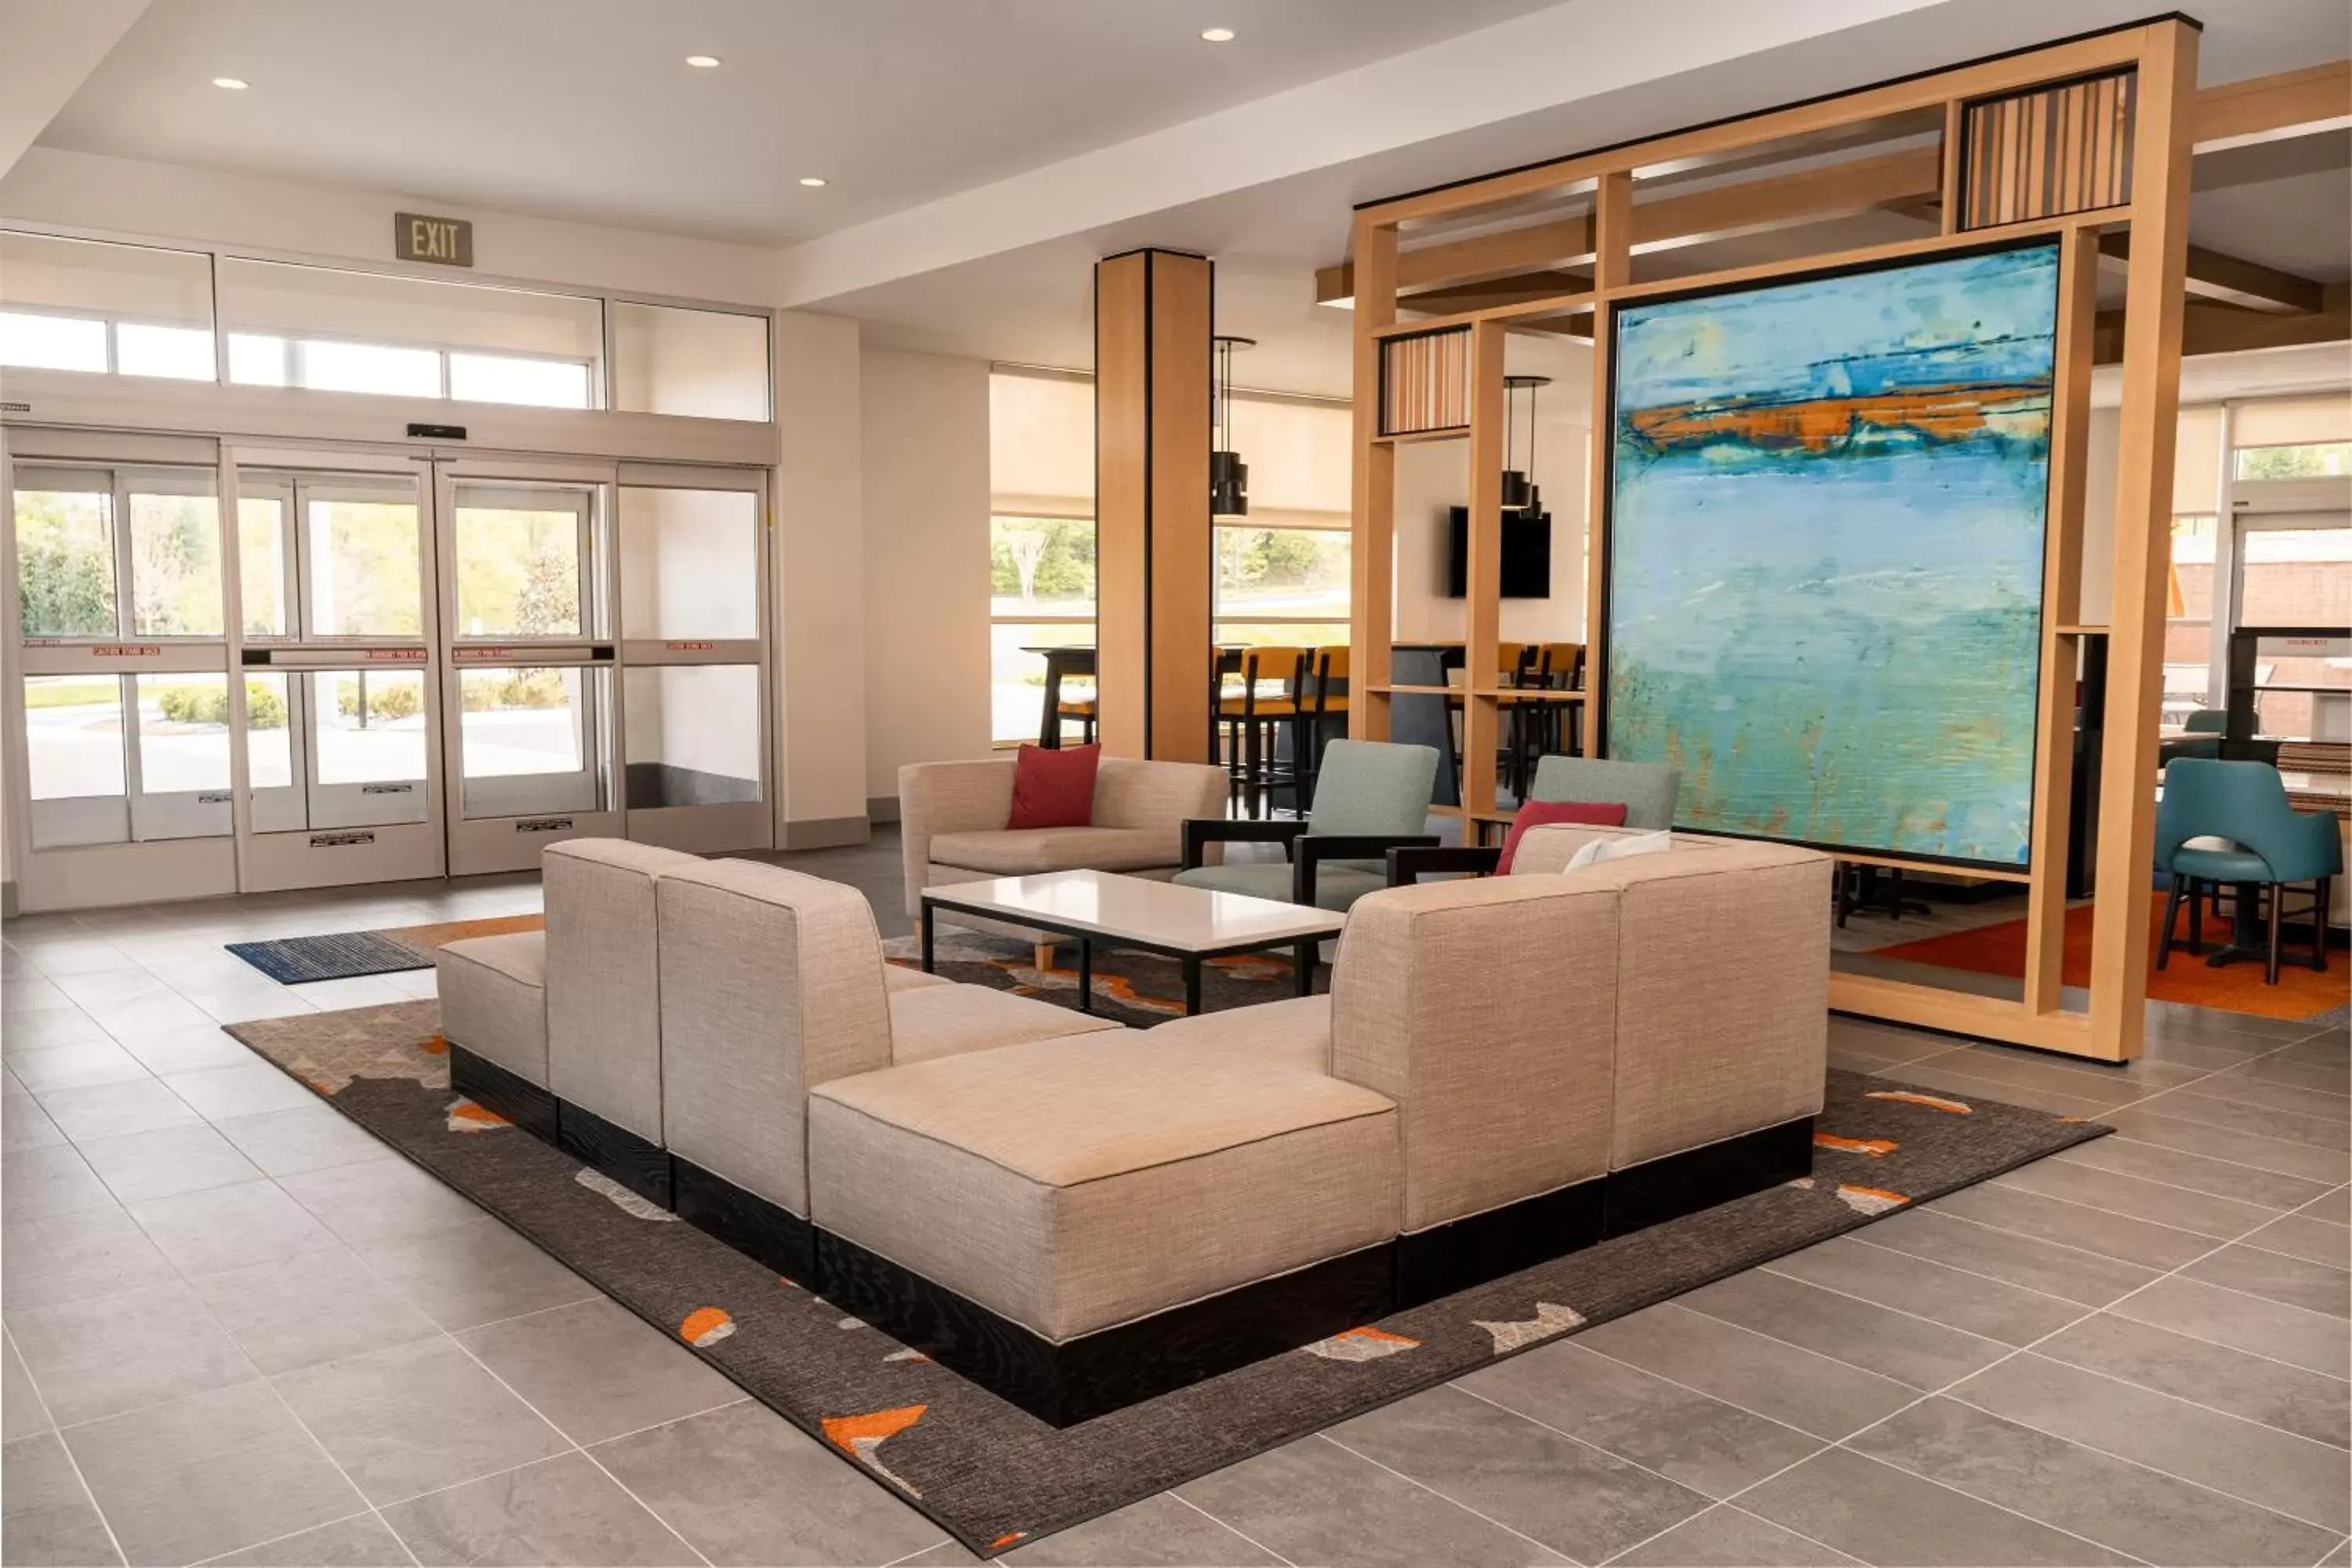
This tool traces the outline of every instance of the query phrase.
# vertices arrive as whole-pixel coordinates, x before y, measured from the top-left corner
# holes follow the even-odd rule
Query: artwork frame
[[[2022,879],[2032,875],[2038,704],[2046,652],[2045,570],[2058,503],[2052,438],[2063,347],[2056,337],[2062,262],[2056,237],[2040,235],[1908,256],[1792,270],[1762,279],[1646,294],[1610,310],[1600,492],[1597,618],[1602,677],[1592,690],[1594,737],[1600,755],[1683,764],[1685,774],[1675,826],[1716,836],[1784,842],[1866,859],[1984,871]],[[1865,462],[1929,461],[1979,445],[2007,463],[1993,483],[2011,508],[1996,602],[2008,673],[1992,722],[2000,764],[1988,826],[1976,800],[1942,799],[1924,804],[1918,830],[1823,831],[1822,754],[1829,749],[1830,697],[1822,696],[1805,809],[1765,818],[1750,804],[1728,810],[1712,775],[1716,748],[1699,747],[1696,763],[1669,712],[1693,706],[1690,691],[1663,699],[1643,680],[1643,636],[1627,626],[1627,611],[1655,612],[1655,583],[1626,560],[1629,534],[1656,526],[1636,473],[1626,472],[1631,417],[1643,412],[1681,416],[1631,437],[1637,458],[1660,464],[1681,445],[1727,460],[1706,483],[1736,494],[1744,456],[1760,476],[1861,455]],[[1850,379],[1795,402],[1844,402],[1847,434],[1819,447],[1788,388],[1730,392],[1665,411],[1653,403],[1661,384],[1654,352],[1628,367],[1627,336],[1672,311],[1712,300],[1769,301],[1849,281],[1892,276],[1896,283],[1949,268],[1965,277],[1972,268],[2019,272],[2032,332],[1890,347],[1854,359],[1892,361],[1912,353],[1945,367],[2007,358],[2009,374],[1969,389],[1981,393],[1956,424],[1938,426],[1949,410],[1908,420],[1886,417]],[[1928,387],[1872,363],[1876,396],[1899,401]],[[1856,769],[1854,794],[1880,782],[1865,768]],[[1958,805],[1969,824],[1954,831],[1947,820]],[[1743,759],[1750,735],[1726,752]]]

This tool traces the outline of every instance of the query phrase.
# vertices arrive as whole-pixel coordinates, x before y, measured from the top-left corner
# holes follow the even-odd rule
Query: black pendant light
[[[1506,468],[1502,477],[1501,509],[1507,512],[1533,516],[1539,511],[1539,490],[1534,481],[1535,425],[1535,399],[1537,388],[1549,384],[1551,377],[1541,375],[1506,375]],[[1515,412],[1522,391],[1525,395],[1527,426],[1528,433],[1526,469],[1512,468],[1517,422]]]
[[[1237,518],[1248,515],[1247,467],[1234,448],[1231,425],[1233,388],[1232,356],[1236,350],[1255,347],[1254,339],[1231,335],[1218,335],[1213,338],[1215,357],[1213,392],[1214,402],[1213,423],[1213,439],[1210,470],[1212,513],[1217,518]]]

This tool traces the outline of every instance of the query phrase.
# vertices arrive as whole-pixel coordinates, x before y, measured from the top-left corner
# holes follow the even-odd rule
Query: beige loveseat
[[[919,896],[926,886],[1086,868],[1168,880],[1182,864],[1181,832],[1185,819],[1223,816],[1229,784],[1224,770],[1212,765],[1107,757],[1098,763],[1090,826],[1009,830],[1016,760],[1002,758],[905,765],[898,772],[906,912],[919,922],[923,917]],[[1055,940],[1050,934],[958,914],[956,924],[1017,936],[1036,944],[1042,967]]]

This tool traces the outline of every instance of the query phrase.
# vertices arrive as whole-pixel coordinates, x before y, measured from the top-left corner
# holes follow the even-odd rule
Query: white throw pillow
[[[1626,838],[1596,837],[1576,850],[1562,868],[1563,874],[1608,860],[1643,855],[1667,852],[1672,846],[1671,830],[1659,830]]]

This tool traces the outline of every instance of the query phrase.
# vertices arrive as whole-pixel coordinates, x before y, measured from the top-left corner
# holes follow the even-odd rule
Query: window
[[[583,635],[583,566],[587,500],[583,494],[557,493],[540,499],[528,492],[503,492],[471,487],[460,490],[453,521],[457,604],[457,636],[467,637],[542,637]]]
[[[2248,527],[2242,534],[2242,626],[2340,628],[2352,625],[2352,527]],[[2257,668],[2259,731],[2264,734],[2294,738],[2344,739],[2342,725],[2352,684],[2352,668],[2337,658],[2283,652],[2274,657],[2267,647]]]
[[[746,640],[759,637],[760,496],[751,491],[624,486],[618,491],[621,634],[631,640]]]
[[[243,628],[247,637],[280,637],[288,635],[287,606],[288,542],[285,531],[286,498],[281,494],[240,494],[238,507],[239,579]]]
[[[2352,442],[2338,441],[2240,447],[2234,455],[2235,478],[2242,480],[2269,480],[2352,476]]]
[[[315,637],[385,637],[407,638],[420,636],[422,584],[418,508],[414,504],[314,497],[308,505],[310,534],[308,631]]]
[[[2182,514],[2173,518],[2163,674],[2162,722],[2175,727],[2184,724],[2189,713],[2211,705],[2213,629],[2213,588],[2216,560],[2216,516],[2210,514]]]
[[[1321,645],[1347,642],[1349,635],[1351,535],[1338,529],[1261,528],[1222,522],[1216,528],[1215,619],[1220,642]]]
[[[1040,647],[1092,647],[1096,638],[1096,529],[1092,520],[996,515],[991,519],[992,581],[992,736],[999,743],[1034,740],[1041,731],[1047,661]],[[1092,699],[1096,688],[1090,676],[1064,683],[1060,695],[1066,700]]]
[[[213,269],[207,254],[0,231],[0,365],[204,381],[215,380],[212,313]]]
[[[119,374],[209,382],[216,380],[213,332],[207,328],[194,328],[126,321],[114,323],[116,368]]]
[[[19,488],[15,496],[21,630],[26,637],[83,638],[113,637],[119,631],[111,488],[100,479],[88,489]]]
[[[613,307],[614,354],[612,405],[618,410],[693,417],[763,421],[770,417],[771,390],[768,320],[763,316],[617,301]]]
[[[452,353],[448,357],[448,395],[455,400],[581,409],[592,406],[592,370],[587,362],[536,359],[505,355]]]
[[[104,320],[0,310],[0,364],[105,374],[110,363],[108,331]]]

